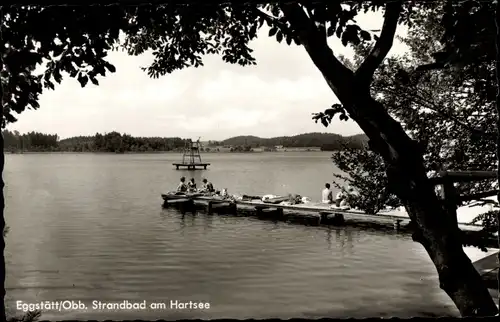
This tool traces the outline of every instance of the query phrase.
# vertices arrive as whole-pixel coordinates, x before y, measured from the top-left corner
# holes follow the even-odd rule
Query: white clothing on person
[[[322,203],[332,203],[333,199],[333,195],[332,191],[328,188],[324,188],[322,192]]]

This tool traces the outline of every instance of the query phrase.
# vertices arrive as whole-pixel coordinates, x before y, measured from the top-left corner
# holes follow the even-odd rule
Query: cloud
[[[315,99],[320,95],[328,94],[328,90],[323,80],[307,76],[293,80],[282,78],[277,78],[272,81],[263,78],[256,75],[241,75],[237,73],[228,71],[222,71],[211,81],[203,84],[197,92],[198,97],[206,102],[234,101],[235,102],[241,101],[256,100],[263,103],[267,100],[278,99],[283,102],[296,101],[307,101]]]
[[[251,43],[258,65],[245,67],[224,63],[220,57],[211,55],[204,57],[204,67],[183,70],[152,80],[140,67],[148,66],[152,61],[152,55],[148,53],[137,57],[128,56],[123,52],[111,52],[107,58],[117,67],[117,72],[99,80],[100,86],[88,85],[83,90],[75,79],[67,79],[53,91],[46,91],[40,98],[41,109],[37,111],[28,111],[20,115],[18,122],[9,127],[24,132],[33,130],[49,133],[57,133],[62,137],[93,134],[97,132],[108,132],[114,130],[140,136],[169,136],[192,137],[202,136],[206,139],[220,140],[235,135],[251,134],[265,137],[287,135],[316,131],[328,131],[348,135],[359,133],[360,129],[355,123],[336,121],[327,129],[311,121],[311,113],[322,111],[338,101],[303,47],[276,43],[275,39],[268,36],[268,29],[264,28],[260,30],[259,38]],[[358,19],[361,25],[369,29],[380,29],[381,21],[377,14],[370,14]],[[352,55],[352,50],[342,46],[333,36],[329,42],[335,54]],[[393,52],[401,52],[401,45],[396,43]]]

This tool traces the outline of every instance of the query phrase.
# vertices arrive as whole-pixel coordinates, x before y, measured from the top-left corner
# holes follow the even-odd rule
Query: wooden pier
[[[410,222],[410,217],[394,212],[388,211],[382,212],[376,215],[367,214],[362,211],[349,209],[333,208],[329,205],[317,203],[292,205],[270,204],[264,203],[257,199],[253,200],[232,200],[202,196],[196,194],[192,196],[182,196],[162,195],[164,208],[173,207],[177,207],[183,212],[194,212],[201,209],[209,214],[224,214],[238,216],[253,216],[265,220],[270,220],[318,226],[319,225],[330,225],[339,226],[347,224],[354,224],[367,223],[371,225],[384,225],[391,224],[395,231],[405,230]],[[459,227],[464,231],[477,231],[481,230],[482,226],[463,223],[459,223]]]

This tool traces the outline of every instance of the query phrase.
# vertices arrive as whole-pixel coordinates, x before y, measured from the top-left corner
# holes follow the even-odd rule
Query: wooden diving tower
[[[203,163],[201,159],[200,151],[201,147],[200,138],[198,140],[194,142],[190,139],[186,142],[183,153],[182,162],[180,163],[173,163],[177,170],[183,168],[187,168],[187,170],[195,170],[199,167],[200,169],[202,166],[205,171],[210,163]]]

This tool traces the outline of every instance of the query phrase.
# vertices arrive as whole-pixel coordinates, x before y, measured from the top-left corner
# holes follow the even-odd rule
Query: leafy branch
[[[339,115],[339,119],[343,121],[347,121],[349,118],[346,111],[341,104],[333,104],[331,108],[325,110],[324,112],[312,113],[313,117],[312,118],[317,124],[319,120],[326,128],[328,126],[336,115]]]

